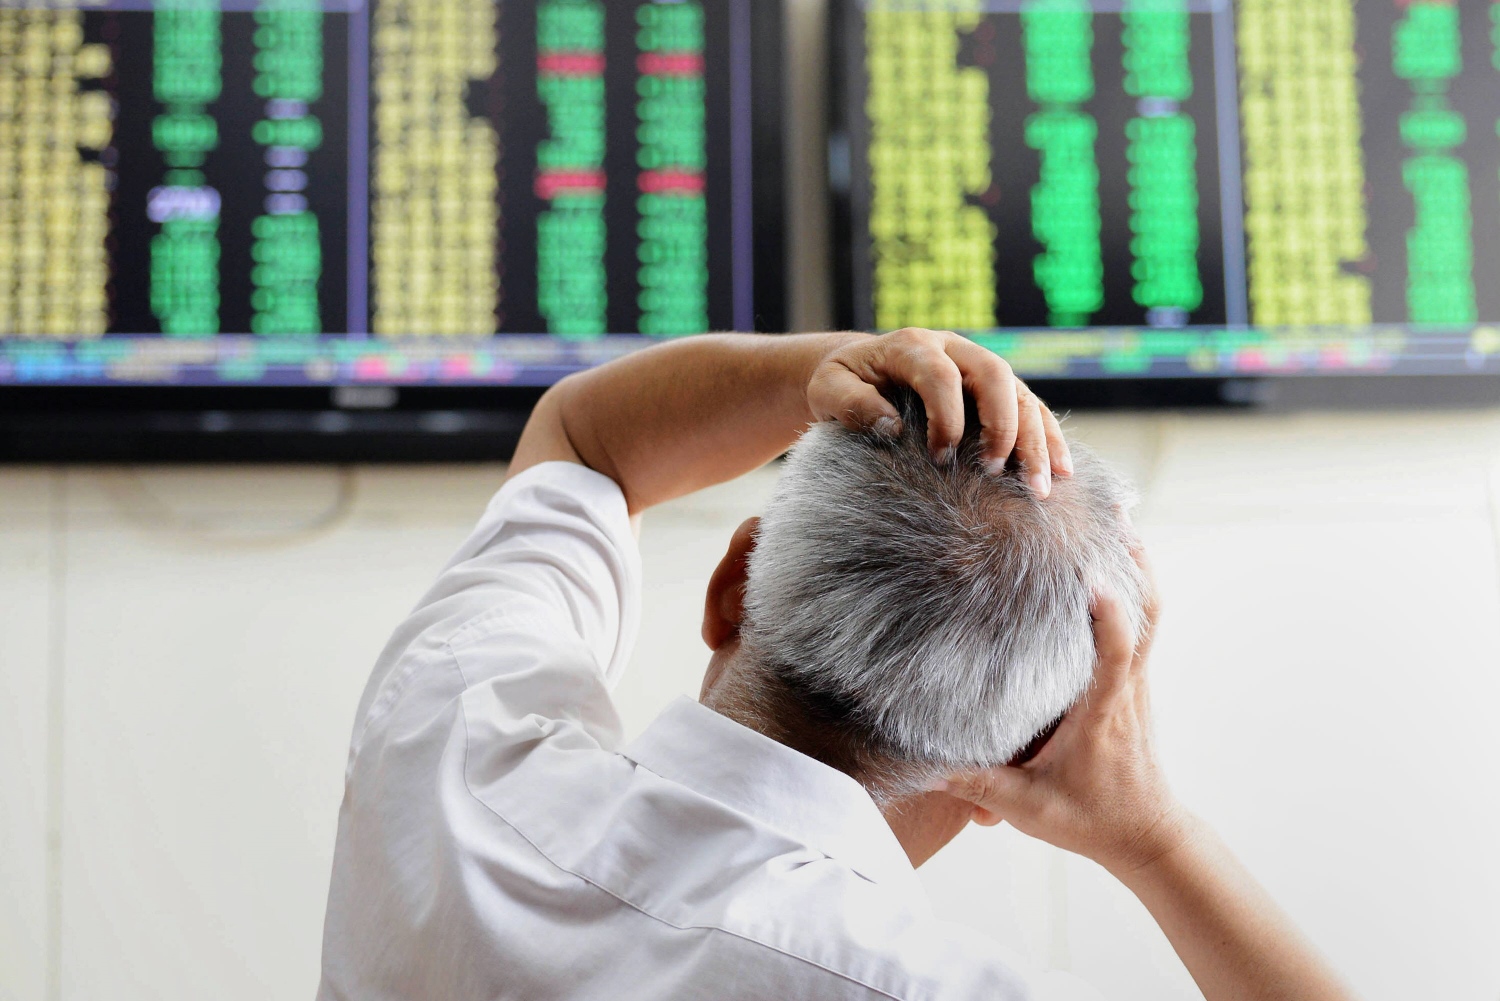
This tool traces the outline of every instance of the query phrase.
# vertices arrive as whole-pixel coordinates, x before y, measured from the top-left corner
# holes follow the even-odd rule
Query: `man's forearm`
[[[556,420],[581,461],[619,482],[632,514],[653,505],[738,476],[761,465],[785,451],[812,418],[806,396],[807,383],[818,363],[837,345],[868,335],[843,333],[773,337],[729,334],[702,336],[661,344],[567,379],[549,391],[533,420]]]
[[[1209,1001],[1353,1001],[1353,996],[1276,905],[1208,827],[1200,822],[1178,848],[1138,869],[1117,874],[1149,910]]]

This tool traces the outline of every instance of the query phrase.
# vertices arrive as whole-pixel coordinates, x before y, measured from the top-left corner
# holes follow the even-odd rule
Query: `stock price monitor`
[[[972,331],[1027,373],[1067,376],[1500,371],[1500,280],[1500,3],[1480,0],[961,0],[943,3],[851,0],[840,12],[842,111],[848,142],[850,312],[859,327],[937,326]]]
[[[750,70],[751,0],[534,0],[109,0],[75,3],[0,1],[0,382],[320,382],[414,378],[429,381],[541,381],[653,339],[720,329],[754,329],[766,305],[755,300]]]

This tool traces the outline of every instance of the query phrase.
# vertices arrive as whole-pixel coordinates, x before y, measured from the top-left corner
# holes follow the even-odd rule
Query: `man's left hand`
[[[1003,359],[972,341],[951,332],[906,328],[882,335],[843,342],[828,353],[817,366],[807,387],[808,404],[817,420],[835,420],[852,429],[870,429],[896,435],[900,430],[900,414],[879,390],[895,382],[912,387],[924,401],[928,426],[928,447],[935,461],[951,462],[965,427],[964,391],[974,396],[981,424],[982,457],[989,472],[998,476],[1013,453],[1024,465],[1034,492],[1044,499],[1050,492],[1052,475],[1071,475],[1072,459],[1056,417],[1015,374]]]

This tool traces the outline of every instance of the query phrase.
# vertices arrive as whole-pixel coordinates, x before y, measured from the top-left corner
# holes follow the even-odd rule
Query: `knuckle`
[[[932,357],[932,349],[920,341],[901,341],[897,348],[898,353],[907,365],[921,365]]]
[[[929,349],[918,340],[906,338],[901,338],[892,345],[892,356],[907,365],[920,365],[930,353]]]
[[[1007,373],[1002,360],[992,353],[987,352],[976,356],[969,366],[976,376],[986,382],[994,382],[1003,379]]]

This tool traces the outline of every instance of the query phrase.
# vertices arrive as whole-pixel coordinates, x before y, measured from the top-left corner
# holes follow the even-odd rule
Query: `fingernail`
[[[1006,460],[1003,458],[991,458],[984,461],[984,469],[988,475],[998,478],[1003,476],[1006,471]]]
[[[950,465],[956,460],[956,448],[950,445],[942,449],[934,455],[934,460],[937,464],[945,466]]]
[[[1030,486],[1039,498],[1046,498],[1050,492],[1050,479],[1044,472],[1036,472],[1029,479]]]
[[[931,791],[938,792],[946,792],[949,788],[949,781],[940,779],[933,782],[929,787]]]
[[[884,416],[877,419],[873,425],[873,431],[878,435],[889,438],[896,438],[901,432],[901,423],[897,418],[890,416]]]
[[[1074,466],[1073,459],[1070,452],[1065,451],[1062,456],[1062,465],[1066,472],[1071,476],[1074,472]]]

